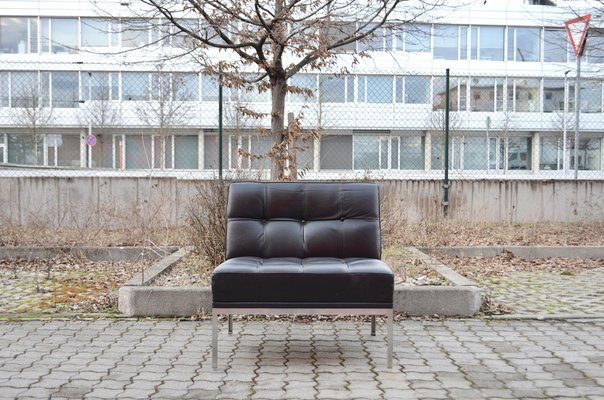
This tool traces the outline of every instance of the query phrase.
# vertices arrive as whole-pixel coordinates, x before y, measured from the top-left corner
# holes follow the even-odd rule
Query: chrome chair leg
[[[387,366],[390,370],[393,365],[393,310],[390,310],[387,316],[387,347],[388,345],[387,352]]]
[[[377,316],[373,315],[371,317],[371,336],[376,336],[376,317]]]
[[[212,315],[212,366],[213,370],[217,370],[217,360],[218,342],[217,338],[218,334],[218,317],[217,312],[213,310]]]

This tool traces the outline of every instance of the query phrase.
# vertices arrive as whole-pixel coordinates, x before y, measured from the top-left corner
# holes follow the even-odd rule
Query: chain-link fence
[[[218,133],[218,80],[214,76],[174,69],[98,63],[91,69],[80,63],[33,63],[5,61],[0,66],[0,172],[3,176],[54,175],[64,176],[143,175],[212,178],[218,176],[220,145],[224,174],[270,177],[272,139],[257,127],[270,128],[270,91],[259,92],[255,87],[223,88],[223,125],[221,146]],[[300,73],[290,79],[289,85],[308,92],[296,90],[286,96],[286,113],[300,120],[302,130],[316,130],[316,137],[290,144],[300,176],[306,179],[442,179],[444,168],[445,100],[447,89],[443,70],[432,74],[402,70],[386,73],[377,69],[346,74]],[[451,179],[498,178],[565,179],[574,178],[576,165],[579,179],[604,179],[602,162],[604,131],[602,79],[586,78],[581,80],[579,143],[575,145],[575,78],[570,74],[496,76],[483,73],[462,75],[453,71],[449,83],[449,166]]]

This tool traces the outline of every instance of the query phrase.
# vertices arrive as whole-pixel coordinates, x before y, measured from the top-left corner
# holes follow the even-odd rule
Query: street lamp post
[[[567,80],[568,74],[571,70],[564,71],[564,94],[563,117],[562,119],[563,129],[562,158],[562,164],[564,175],[565,177],[568,173],[567,147],[567,123],[568,103],[569,99],[568,98],[568,84]]]

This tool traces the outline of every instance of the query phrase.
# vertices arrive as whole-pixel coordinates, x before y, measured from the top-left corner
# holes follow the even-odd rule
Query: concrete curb
[[[85,257],[92,261],[136,261],[145,252],[144,248],[138,247],[75,247],[71,248],[65,247],[0,247],[0,259],[7,259],[19,257],[31,259],[40,258],[38,259],[51,258],[61,255],[73,255]],[[178,250],[178,247],[174,247],[166,246],[147,251],[144,254],[147,259],[160,259]]]
[[[190,253],[190,249],[186,248],[181,248],[145,270],[141,273],[136,275],[121,286],[149,286],[160,274],[169,272],[172,267],[183,257]]]
[[[181,288],[163,288],[146,286],[158,275],[169,270],[177,261],[187,253],[183,248],[144,272],[145,279],[139,276],[135,277],[119,289],[118,310],[128,317],[169,316],[189,316],[212,312],[212,293],[210,288],[187,287]],[[412,287],[396,286],[394,292],[394,307],[396,311],[416,316],[429,315],[456,316],[474,316],[479,310],[482,303],[482,291],[477,284],[458,274],[429,255],[425,254],[414,248],[406,249],[433,268],[450,282],[453,286],[428,286]]]
[[[152,316],[165,317],[192,316],[207,313],[211,313],[212,307],[212,295],[211,288],[181,287],[162,287],[140,286],[124,286],[119,289],[118,300],[118,308],[121,313],[128,317],[143,317]]]
[[[427,253],[442,253],[450,256],[463,257],[494,257],[502,253],[507,251],[520,258],[527,260],[542,258],[556,257],[575,258],[595,258],[599,259],[604,258],[604,246],[470,246],[455,246],[453,247],[423,248],[419,248],[420,251]]]

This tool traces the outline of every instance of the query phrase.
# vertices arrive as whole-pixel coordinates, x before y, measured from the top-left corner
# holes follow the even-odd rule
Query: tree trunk
[[[277,148],[282,149],[282,143],[284,139],[284,127],[285,101],[287,85],[285,77],[285,73],[281,76],[271,77],[272,95],[271,122],[271,133],[273,146],[278,146]],[[286,160],[281,150],[273,155],[271,166],[271,180],[277,180],[282,179]]]

